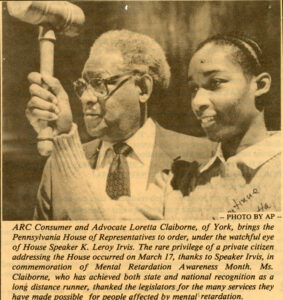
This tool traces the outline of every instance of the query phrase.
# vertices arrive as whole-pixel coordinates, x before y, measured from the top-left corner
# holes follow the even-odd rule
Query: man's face
[[[135,78],[130,75],[124,75],[116,80],[106,83],[110,93],[119,83],[128,78],[130,78],[107,99],[105,99],[93,92],[93,88],[89,85],[80,98],[82,102],[85,125],[90,136],[113,142],[124,140],[131,136],[138,130],[140,117],[139,95],[140,89],[135,83]],[[88,82],[95,79],[106,79],[113,76],[123,74],[128,72],[123,68],[123,59],[120,52],[115,51],[103,50],[98,53],[92,53],[85,64],[82,74],[83,78]]]
[[[256,86],[255,81],[246,77],[240,65],[233,59],[232,54],[233,48],[229,46],[216,45],[211,42],[195,53],[190,63],[188,75],[192,101],[192,109],[197,118],[201,121],[201,125],[209,138],[214,141],[223,141],[244,134],[249,127],[251,123],[258,114],[258,111],[255,106],[255,98],[254,94]]]

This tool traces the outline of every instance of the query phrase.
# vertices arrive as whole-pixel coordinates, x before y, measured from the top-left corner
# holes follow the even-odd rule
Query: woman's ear
[[[143,74],[137,81],[137,85],[141,88],[140,89],[139,101],[142,103],[146,103],[149,99],[152,93],[153,89],[153,80],[151,76],[147,74]]]
[[[256,80],[257,88],[255,92],[255,96],[258,97],[262,95],[267,93],[270,89],[271,85],[271,77],[269,73],[265,72],[263,72],[258,75],[255,80]]]

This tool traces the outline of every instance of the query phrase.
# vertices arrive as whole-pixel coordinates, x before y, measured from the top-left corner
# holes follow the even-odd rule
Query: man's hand
[[[27,105],[26,112],[26,116],[30,123],[38,134],[42,128],[42,124],[39,122],[42,120],[49,121],[53,121],[55,125],[54,128],[54,136],[64,133],[68,133],[71,129],[72,125],[72,114],[67,93],[66,93],[58,79],[51,76],[46,75],[42,75],[39,73],[33,72],[28,75],[28,79],[31,84],[29,90],[30,90],[31,98]]]

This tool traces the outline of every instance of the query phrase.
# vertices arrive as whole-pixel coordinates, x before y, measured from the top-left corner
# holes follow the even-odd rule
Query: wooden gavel
[[[61,34],[71,37],[77,36],[85,20],[84,14],[82,10],[74,4],[64,1],[8,1],[7,6],[9,14],[14,17],[22,21],[39,26],[40,65],[40,73],[42,74],[53,75],[54,67],[54,46],[56,38],[55,32]],[[49,126],[47,121],[41,120],[40,125],[41,129],[37,138],[38,139],[37,146],[39,153],[43,156],[48,156],[52,152],[53,144],[53,130],[51,126]]]

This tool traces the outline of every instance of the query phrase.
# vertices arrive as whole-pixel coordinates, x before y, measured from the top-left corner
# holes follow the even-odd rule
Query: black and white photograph
[[[9,1],[2,4],[3,39],[2,88],[3,220],[207,220],[217,218],[219,213],[237,212],[281,211],[280,58],[280,1],[274,1],[98,1]]]
[[[282,147],[281,112],[282,3],[278,0],[248,1],[4,1],[0,2],[2,26],[1,63],[1,151],[2,158],[1,247],[1,300],[250,300],[283,299],[283,235],[281,201],[281,151]]]

